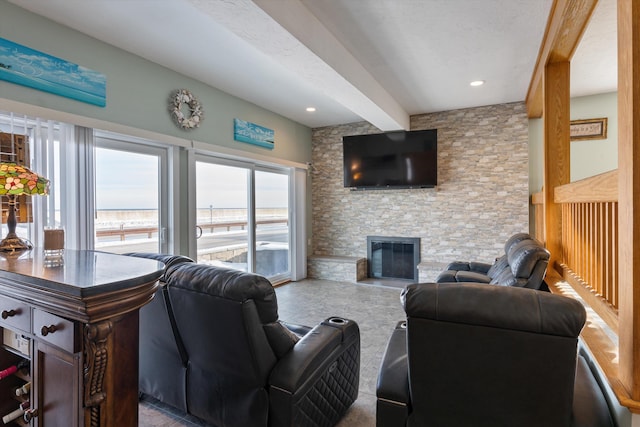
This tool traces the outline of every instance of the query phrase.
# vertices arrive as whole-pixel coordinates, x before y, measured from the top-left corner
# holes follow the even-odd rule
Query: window
[[[95,249],[117,253],[140,252],[182,253],[204,262],[222,265],[263,275],[275,283],[287,280],[298,280],[306,276],[306,201],[307,175],[304,165],[283,166],[243,157],[244,153],[212,154],[208,147],[185,150],[177,146],[80,126],[0,112],[0,132],[4,134],[24,135],[28,149],[29,167],[51,181],[50,194],[44,197],[36,196],[29,198],[33,208],[27,220],[18,224],[18,234],[32,242],[37,247],[41,246],[44,227],[64,227],[66,249]],[[184,153],[185,168],[178,159]]]
[[[289,171],[285,168],[268,168],[250,163],[222,160],[199,154],[195,162],[195,178],[196,196],[195,207],[196,249],[198,262],[219,265],[244,271],[254,272],[263,275],[273,281],[286,280],[290,278],[291,257],[290,253],[289,210]]]
[[[123,137],[97,132],[95,152],[95,213],[94,218],[95,248],[115,253],[140,252],[165,253],[169,252],[167,235],[168,223],[168,186],[167,173],[167,149],[137,142]]]

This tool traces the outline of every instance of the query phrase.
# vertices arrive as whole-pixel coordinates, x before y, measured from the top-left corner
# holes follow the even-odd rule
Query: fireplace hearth
[[[419,281],[418,265],[420,262],[420,238],[395,237],[379,236],[367,236],[367,246],[368,276],[371,278],[409,280],[415,282]]]

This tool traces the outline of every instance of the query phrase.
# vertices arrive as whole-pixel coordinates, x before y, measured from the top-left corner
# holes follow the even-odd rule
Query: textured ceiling
[[[552,0],[167,0],[8,0],[17,5],[311,127],[318,127],[366,120],[384,130],[408,128],[410,115],[422,113],[524,100],[540,46]],[[615,0],[602,0],[572,62],[572,96],[614,91],[616,87]],[[486,80],[478,89],[468,86],[471,80]],[[305,112],[306,106],[315,106],[316,113]]]

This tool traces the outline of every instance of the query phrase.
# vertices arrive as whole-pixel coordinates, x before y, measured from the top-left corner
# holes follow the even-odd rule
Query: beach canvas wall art
[[[234,139],[237,141],[248,143],[260,146],[265,148],[272,149],[274,148],[274,130],[269,129],[240,119],[234,119]]]
[[[0,38],[0,80],[4,80],[12,83],[21,85],[102,107],[106,106],[106,79],[105,75],[90,69],[44,53],[5,39]]]

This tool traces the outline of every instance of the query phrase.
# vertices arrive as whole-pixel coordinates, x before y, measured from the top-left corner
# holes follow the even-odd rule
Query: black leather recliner
[[[164,275],[164,285],[158,296],[163,296],[162,305],[155,301],[140,310],[140,391],[219,427],[249,426],[330,426],[337,423],[358,396],[360,353],[360,337],[358,325],[353,320],[331,317],[314,327],[288,325],[278,320],[276,295],[271,283],[262,276],[218,267],[187,262],[167,264]],[[150,350],[142,349],[150,343]]]
[[[184,412],[188,412],[186,393],[186,389],[188,358],[176,327],[165,281],[165,273],[159,278],[161,286],[156,292],[152,301],[140,309],[139,320],[140,329],[139,338],[139,392],[153,397]],[[193,263],[193,259],[178,255],[166,255],[150,253],[130,253],[129,255],[157,260],[165,264],[165,272],[171,267],[184,262]]]
[[[402,300],[407,317],[405,322],[400,322],[390,337],[379,373],[377,388],[377,426],[490,427],[510,426],[527,427],[614,427],[606,400],[584,358],[577,355],[578,336],[586,320],[585,310],[578,301],[565,297],[533,290],[465,283],[461,284],[411,284],[402,292]]]
[[[458,261],[450,263],[445,270],[436,279],[436,283],[464,282],[485,283],[503,286],[512,286],[546,290],[546,285],[543,281],[545,277],[550,256],[548,250],[539,242],[528,234],[524,233],[517,233],[509,238],[505,244],[505,253],[492,264],[477,262],[466,262]]]

